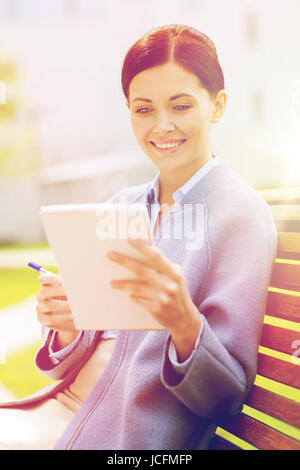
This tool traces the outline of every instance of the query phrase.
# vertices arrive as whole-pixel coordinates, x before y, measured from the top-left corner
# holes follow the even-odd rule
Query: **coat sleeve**
[[[65,378],[74,367],[77,364],[83,359],[92,343],[95,333],[95,331],[88,330],[79,332],[77,338],[70,344],[56,353],[51,353],[50,343],[56,333],[48,328],[42,327],[42,335],[44,340],[35,357],[35,364],[37,368],[51,379],[54,380],[59,380]]]
[[[171,338],[168,338],[165,347],[161,376],[164,386],[197,415],[210,419],[223,414],[235,414],[240,411],[246,395],[253,384],[256,373],[257,355],[267,296],[267,291],[277,247],[277,233],[270,210],[263,200],[242,201],[243,211],[234,209],[226,217],[222,215],[214,225],[207,228],[208,238],[209,261],[205,280],[200,289],[201,293],[195,303],[201,316],[203,324],[200,340],[193,352],[184,374],[178,374],[172,365],[167,354]]]

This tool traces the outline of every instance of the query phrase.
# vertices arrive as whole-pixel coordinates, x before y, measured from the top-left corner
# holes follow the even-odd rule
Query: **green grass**
[[[28,268],[12,268],[10,269],[0,269],[0,309],[16,303],[38,293],[41,287],[37,279],[39,274]],[[57,272],[56,268],[52,266],[45,267],[53,272]]]
[[[34,357],[41,343],[37,343],[26,348],[13,355],[9,356],[4,364],[0,364],[0,383],[6,387],[14,394],[17,399],[25,397],[55,382],[46,377],[44,374],[37,369],[34,363]]]
[[[37,369],[34,363],[34,357],[40,344],[35,344],[26,348],[11,356],[9,356],[4,364],[0,364],[0,383],[6,387],[14,394],[16,398],[22,398],[54,382],[49,379]],[[37,279],[39,274],[28,268],[13,268],[11,269],[0,269],[0,309],[16,303],[38,293],[41,287]],[[57,272],[56,267],[50,266],[44,266],[53,272]]]
[[[35,244],[29,243],[17,243],[19,244],[11,243],[0,243],[0,251],[2,250],[6,250],[33,249],[49,248],[49,247],[48,243],[44,242],[39,242],[41,243],[33,243]]]

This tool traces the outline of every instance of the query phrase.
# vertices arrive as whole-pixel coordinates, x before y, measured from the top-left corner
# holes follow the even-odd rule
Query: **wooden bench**
[[[250,449],[273,450],[300,450],[300,187],[295,191],[266,191],[262,192],[272,211],[278,232],[278,249],[269,287],[267,304],[258,357],[258,370],[254,386],[246,400],[242,412],[236,416],[218,423],[216,434],[211,443],[210,450],[235,450]]]

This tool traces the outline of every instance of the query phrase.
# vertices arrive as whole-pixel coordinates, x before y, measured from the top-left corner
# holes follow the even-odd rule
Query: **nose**
[[[174,131],[176,127],[175,127],[174,123],[170,120],[169,114],[165,112],[161,112],[157,114],[157,116],[156,121],[155,121],[153,129],[153,133],[156,135],[163,135]]]

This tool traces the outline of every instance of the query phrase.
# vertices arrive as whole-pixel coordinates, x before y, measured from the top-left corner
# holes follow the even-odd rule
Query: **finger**
[[[38,301],[39,300],[45,300],[58,297],[61,298],[67,299],[66,294],[64,288],[60,285],[54,285],[48,286],[50,285],[43,285],[43,286],[37,296]]]
[[[61,285],[62,283],[60,277],[60,276],[54,274],[52,275],[44,273],[43,273],[39,275],[38,280],[41,285]]]
[[[39,313],[38,311],[38,321],[43,325],[51,329],[59,331],[73,330],[75,325],[73,317],[71,313],[66,313],[62,315],[55,313],[52,312],[48,313]]]
[[[157,296],[157,290],[150,286],[147,282],[138,280],[127,280],[121,279],[123,280],[111,280],[110,285],[114,288],[119,289],[124,291],[129,292],[134,295],[138,295],[140,297],[151,300]]]
[[[144,298],[146,300],[154,301],[160,305],[160,307],[167,307],[175,302],[177,302],[176,298],[177,292],[177,288],[174,282],[171,282],[167,285],[162,285],[158,284],[153,286],[147,282],[144,282],[137,279],[133,279],[127,280],[121,279],[119,280],[112,280],[110,283],[111,286],[118,289],[129,292],[131,296],[132,295]]]
[[[156,299],[146,299],[142,297],[131,294],[130,299],[136,303],[142,305],[163,325],[164,325],[163,321],[164,317],[163,312],[164,312],[164,308],[167,302],[167,298],[163,295],[160,296]]]
[[[144,261],[129,257],[121,253],[113,252],[109,252],[114,254],[113,258],[108,252],[108,257],[117,263],[125,267],[135,274],[137,278],[135,281],[140,282],[145,281],[154,286],[158,289],[171,293],[176,291],[177,284],[173,280],[162,274],[158,274],[155,270],[144,263]]]
[[[129,238],[128,240],[131,245],[141,253],[145,255],[150,262],[152,266],[154,266],[156,271],[164,274],[169,276],[176,281],[179,281],[181,277],[181,267],[176,264],[171,262],[157,247],[150,243],[146,240],[142,239],[135,239]]]
[[[62,313],[71,311],[70,309],[69,302],[61,300],[42,300],[38,302],[37,308],[40,314],[41,313],[56,312],[61,314]]]
[[[178,284],[173,279],[173,275],[171,278],[163,273],[158,274],[153,268],[146,264],[141,260],[136,259],[128,256],[121,253],[112,251],[108,253],[108,257],[114,261],[127,268],[134,273],[137,277],[136,281],[144,280],[158,289],[167,293],[172,296],[175,296],[178,289]]]
[[[131,271],[135,273],[137,276],[144,277],[148,274],[148,276],[152,278],[154,274],[155,274],[151,265],[143,260],[139,260],[130,256],[124,254],[119,252],[113,251],[109,251],[106,256],[111,260],[127,268]]]
[[[136,296],[132,294],[131,293],[130,298],[131,300],[136,303],[142,305],[143,305],[150,313],[153,308],[153,301],[139,296]]]

